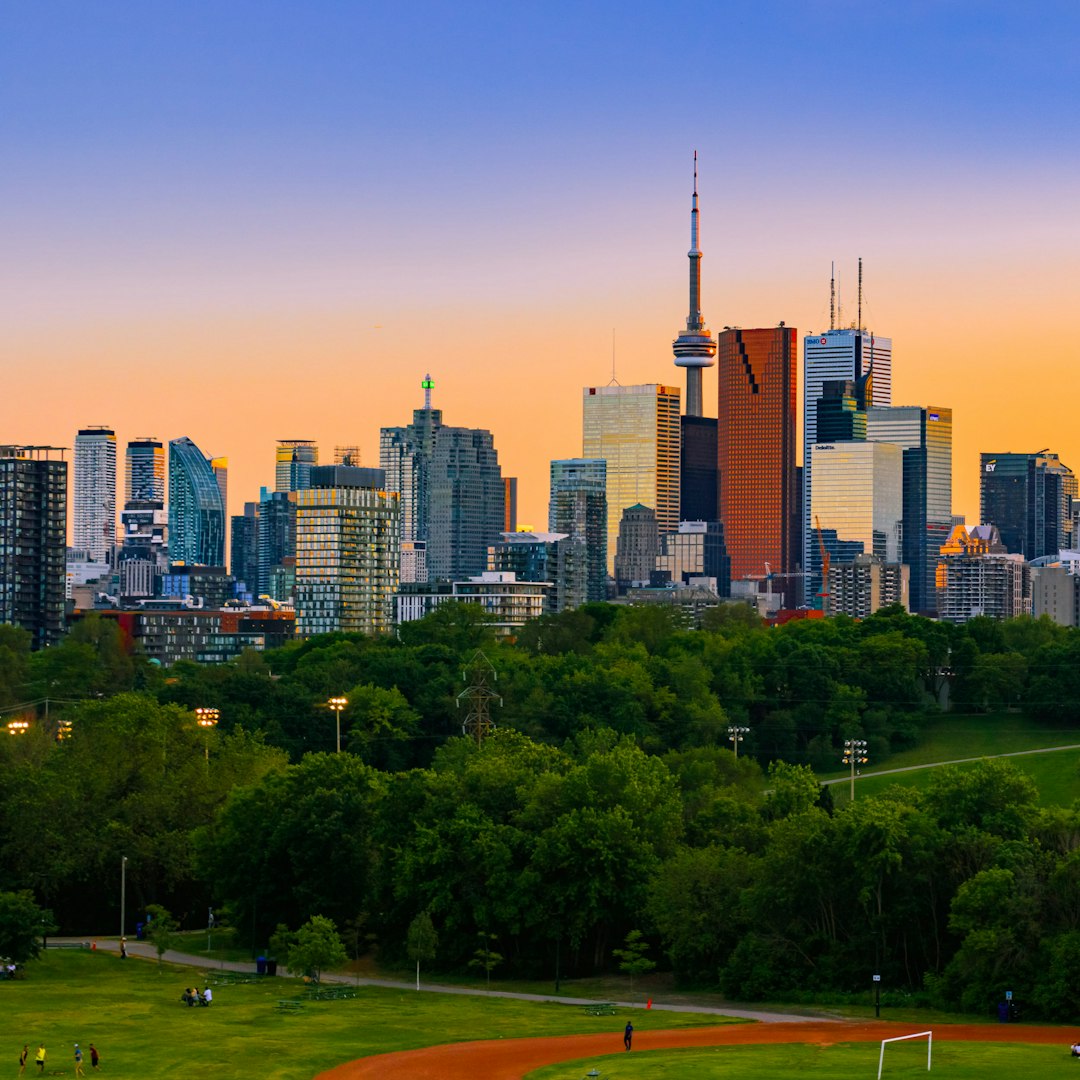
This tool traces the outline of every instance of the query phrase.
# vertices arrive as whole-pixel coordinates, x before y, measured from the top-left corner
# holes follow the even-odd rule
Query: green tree
[[[349,725],[347,733],[347,748],[372,766],[389,771],[395,771],[409,763],[411,740],[419,733],[420,717],[397,687],[387,689],[369,684],[354,687],[347,692]]]
[[[655,969],[656,963],[647,956],[649,946],[638,929],[634,929],[627,934],[622,948],[613,949],[613,956],[618,962],[619,970],[630,976],[630,990],[633,995],[634,977],[646,975]]]
[[[421,911],[409,926],[407,945],[410,958],[416,962],[416,989],[420,990],[420,964],[434,959],[438,943],[438,937],[431,919],[430,914],[426,911]]]
[[[315,982],[319,981],[323,970],[343,967],[347,961],[346,951],[333,920],[319,915],[312,917],[296,931],[295,939],[288,949],[287,964],[292,974],[309,973]]]
[[[171,949],[175,943],[178,924],[169,911],[159,904],[151,904],[146,907],[148,917],[144,931],[148,939],[153,945],[158,958],[159,972],[161,969],[162,959],[165,953]]]
[[[799,814],[815,805],[819,795],[819,784],[812,770],[807,766],[794,765],[781,761],[774,761],[769,765],[767,787],[771,789],[766,806],[767,816],[771,818],[783,818]]]
[[[480,932],[479,936],[480,946],[475,950],[473,958],[468,962],[468,966],[477,970],[483,970],[486,977],[487,987],[490,991],[490,978],[492,970],[502,962],[503,958],[502,954],[494,950],[494,945],[498,939],[498,934],[487,932]]]
[[[13,892],[0,892],[0,956],[15,964],[24,964],[40,955],[42,937],[55,929],[51,912],[38,906],[34,901],[31,893],[27,891]]]

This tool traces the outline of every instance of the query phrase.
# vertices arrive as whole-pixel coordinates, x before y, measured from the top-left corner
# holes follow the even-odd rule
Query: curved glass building
[[[225,566],[225,504],[219,481],[210,462],[189,438],[183,437],[169,442],[169,556],[171,562],[212,566]]]

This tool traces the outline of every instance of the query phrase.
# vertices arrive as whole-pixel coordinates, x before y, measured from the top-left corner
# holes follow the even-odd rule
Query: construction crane
[[[815,514],[815,523],[822,565],[822,588],[818,595],[822,601],[822,610],[826,611],[829,597],[829,573],[831,557],[825,546],[819,516]]]

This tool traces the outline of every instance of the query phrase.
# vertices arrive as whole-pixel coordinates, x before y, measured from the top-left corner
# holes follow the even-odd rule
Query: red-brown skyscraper
[[[718,462],[720,497],[719,517],[723,523],[733,583],[748,575],[765,575],[767,562],[772,574],[788,574],[797,570],[796,439],[797,347],[796,330],[781,325],[775,328],[721,331],[718,338]],[[787,593],[788,599],[796,594],[793,581],[781,581],[774,591]]]

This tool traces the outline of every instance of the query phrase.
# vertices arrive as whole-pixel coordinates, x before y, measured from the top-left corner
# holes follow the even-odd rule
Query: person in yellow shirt
[[[43,1042],[39,1047],[36,1053],[36,1062],[39,1074],[43,1076],[46,1058],[46,1050]]]

